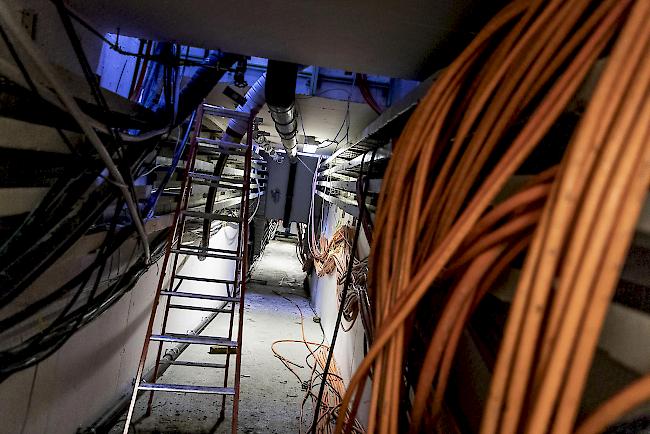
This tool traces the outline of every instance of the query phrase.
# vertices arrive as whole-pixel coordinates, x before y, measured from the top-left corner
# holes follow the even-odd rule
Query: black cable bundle
[[[0,332],[4,336],[0,340],[6,347],[0,349],[0,382],[16,371],[39,362],[57,350],[79,329],[102,313],[133,287],[138,278],[163,251],[167,231],[162,231],[152,242],[153,258],[145,258],[140,247],[135,247],[127,270],[114,278],[108,273],[111,283],[101,282],[108,264],[126,240],[133,236],[134,228],[122,214],[123,208],[120,191],[115,184],[104,176],[105,165],[100,161],[95,150],[87,142],[75,149],[56,125],[61,137],[67,144],[78,164],[71,164],[50,189],[38,205],[0,246],[0,309],[7,312],[0,317]],[[92,115],[98,114],[108,133],[97,132],[116,162],[133,198],[135,198],[133,179],[141,175],[144,163],[159,144],[159,136],[139,141],[136,146],[125,146],[121,139],[120,126],[107,105],[62,1],[54,0],[73,48],[78,58],[95,103]],[[62,285],[16,312],[10,303],[18,297],[93,226],[99,229],[104,226],[103,214],[111,204],[115,204],[114,215],[104,241],[91,265]],[[168,132],[185,119],[223,74],[207,68],[211,62],[218,61],[221,56],[214,56],[206,62],[206,69],[199,69],[179,98],[178,105],[183,109],[166,128]],[[19,327],[23,328],[47,309],[48,326],[18,343],[10,346],[10,334],[16,334]],[[34,96],[43,101],[33,80],[5,32],[0,29],[1,34]],[[155,128],[158,123],[148,125]]]

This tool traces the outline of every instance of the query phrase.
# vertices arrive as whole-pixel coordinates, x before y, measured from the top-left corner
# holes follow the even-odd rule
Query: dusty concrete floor
[[[305,317],[305,333],[308,340],[321,342],[323,336],[319,325],[312,320],[314,315],[302,286],[304,275],[295,254],[295,245],[293,241],[273,240],[267,247],[262,259],[255,265],[245,304],[245,312],[241,391],[238,433],[291,433],[299,431],[300,408],[304,395],[300,382],[271,352],[272,341],[283,339],[301,339],[300,316],[297,306],[277,294],[281,294],[299,305]],[[133,428],[139,433],[230,433],[232,398],[227,397],[225,420],[217,424],[222,397],[211,395],[156,393],[151,417],[143,418],[147,396],[141,396],[136,405]],[[222,386],[223,377],[220,370],[179,366],[171,366],[157,382]],[[303,344],[281,343],[276,347],[284,356],[305,368],[293,367],[303,380],[308,380],[310,372],[305,363],[307,351]],[[218,363],[226,356],[208,354],[208,346],[192,345],[178,359]],[[217,336],[227,333],[228,316],[221,314],[207,328],[203,334]],[[311,421],[311,403],[305,406],[305,421]],[[120,433],[123,426],[123,421],[112,429],[110,433]]]

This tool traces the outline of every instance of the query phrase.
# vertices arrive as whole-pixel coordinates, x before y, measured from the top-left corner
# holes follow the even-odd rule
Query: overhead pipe
[[[291,162],[295,162],[297,154],[297,143],[296,139],[297,131],[297,125],[295,105],[295,100],[296,84],[298,69],[298,65],[293,63],[269,60],[267,68],[267,74],[265,90],[266,99],[276,130],[280,137],[282,144],[290,158]]]
[[[178,98],[177,111],[174,121],[171,127],[175,127],[184,121],[206,97],[227,71],[241,56],[229,53],[223,53],[219,51],[211,51],[192,76],[186,86],[181,90]],[[156,111],[159,123],[163,125],[167,124],[169,119],[169,111],[174,109],[163,104]]]

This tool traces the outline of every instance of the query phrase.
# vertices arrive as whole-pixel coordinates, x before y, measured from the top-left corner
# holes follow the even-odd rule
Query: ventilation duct
[[[190,79],[186,86],[182,89],[178,98],[177,112],[175,118],[175,123],[171,126],[176,126],[185,120],[196,108],[210,92],[223,76],[228,68],[230,68],[241,56],[212,50]],[[159,118],[159,122],[164,125],[168,122],[170,108],[163,107],[155,113]]]
[[[277,131],[281,139],[282,144],[291,160],[294,161],[297,154],[297,144],[296,140],[297,128],[297,124],[295,108],[295,99],[296,83],[298,68],[298,64],[269,60],[267,70],[267,74],[265,91],[266,97],[266,102],[268,106]]]
[[[259,111],[266,101],[265,91],[266,73],[264,73],[251,87],[245,95],[246,103],[237,107],[237,111],[250,113],[256,115]],[[231,119],[228,124],[224,135],[223,140],[239,143],[245,134],[247,129],[248,124],[246,121],[238,119]]]

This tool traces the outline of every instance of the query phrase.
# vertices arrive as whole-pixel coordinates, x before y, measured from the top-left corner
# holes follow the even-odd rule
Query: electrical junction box
[[[314,154],[298,152],[295,167],[295,174],[292,184],[290,180],[292,170],[290,160],[282,150],[277,153],[285,158],[280,162],[276,162],[264,152],[263,155],[267,162],[268,177],[265,196],[266,196],[265,217],[271,219],[285,220],[285,212],[289,209],[289,222],[308,223],[309,213],[312,197],[312,188],[313,174],[317,167],[319,156]],[[290,204],[286,204],[289,197]],[[291,192],[287,191],[291,186]]]

